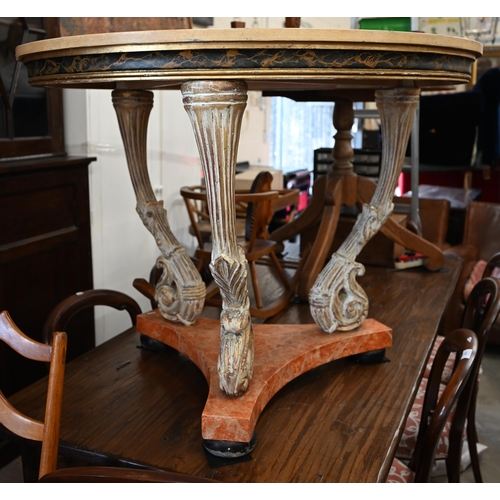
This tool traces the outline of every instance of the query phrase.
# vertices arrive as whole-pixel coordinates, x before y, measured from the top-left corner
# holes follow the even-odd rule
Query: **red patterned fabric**
[[[392,464],[387,478],[385,483],[410,483],[414,482],[415,475],[413,471],[407,467],[404,463],[397,459],[394,459]]]
[[[474,266],[468,278],[464,287],[463,294],[464,302],[466,302],[471,292],[474,287],[482,278],[487,262],[484,260],[478,260]]]
[[[483,260],[478,260],[475,264],[464,286],[463,294],[464,302],[466,302],[472,290],[477,283],[482,279],[487,262]],[[500,267],[495,267],[492,271],[491,276],[495,278],[500,278]]]
[[[421,414],[428,380],[423,378],[420,385],[410,413],[407,419],[403,433],[398,447],[396,453],[396,458],[409,460],[412,456],[415,448],[421,418]],[[436,460],[446,458],[449,444],[450,418],[444,428],[439,440],[435,456]],[[441,383],[438,397],[440,397],[446,386]]]

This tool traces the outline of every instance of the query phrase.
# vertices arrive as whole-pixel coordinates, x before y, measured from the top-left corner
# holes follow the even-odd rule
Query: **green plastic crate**
[[[388,17],[386,18],[361,18],[359,21],[359,29],[377,30],[400,31],[411,31],[411,17]]]

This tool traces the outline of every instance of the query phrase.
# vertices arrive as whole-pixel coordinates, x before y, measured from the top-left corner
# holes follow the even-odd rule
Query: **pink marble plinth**
[[[220,321],[200,318],[193,327],[167,321],[156,310],[137,316],[137,330],[143,334],[167,344],[190,358],[203,373],[209,383],[209,395],[202,416],[202,435],[204,439],[230,441],[245,443],[250,442],[257,421],[262,411],[273,395],[287,383],[305,372],[334,360],[352,355],[386,348],[392,346],[392,329],[372,319],[367,319],[355,330],[330,334],[325,333],[315,324],[298,325],[280,324],[255,324],[255,360],[253,377],[246,393],[238,398],[229,398],[220,390],[217,369],[220,334]]]

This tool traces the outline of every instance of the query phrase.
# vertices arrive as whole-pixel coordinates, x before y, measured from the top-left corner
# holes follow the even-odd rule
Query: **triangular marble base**
[[[158,310],[137,316],[137,331],[172,347],[190,358],[203,373],[209,383],[209,395],[202,416],[202,435],[205,440],[227,441],[242,443],[250,443],[259,416],[268,402],[283,386],[303,373],[334,360],[357,354],[384,349],[392,345],[392,329],[372,319],[367,319],[355,330],[330,334],[325,333],[315,324],[254,324],[255,344],[254,373],[247,392],[239,398],[229,398],[220,390],[217,369],[220,335],[220,321],[201,317],[193,326],[186,326],[163,319]]]

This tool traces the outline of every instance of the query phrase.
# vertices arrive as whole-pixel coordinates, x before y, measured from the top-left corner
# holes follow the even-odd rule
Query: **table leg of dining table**
[[[212,230],[212,257],[210,269],[222,297],[222,310],[220,318],[220,348],[218,360],[219,387],[226,395],[236,397],[242,395],[247,389],[253,373],[254,353],[254,333],[249,310],[250,304],[247,283],[247,261],[243,251],[237,242],[235,226],[235,212],[234,183],[237,153],[242,118],[247,100],[247,84],[242,81],[192,81],[183,83],[181,88],[184,106],[192,123],[206,182],[207,199]]]
[[[158,201],[153,191],[148,173],[146,149],[148,120],[153,104],[153,92],[141,90],[115,90],[112,94],[113,103],[117,116],[126,155],[129,171],[137,201],[136,209],[144,224],[154,237],[162,255],[157,260],[156,265],[164,270],[156,286],[155,298],[162,316],[171,321],[178,321],[186,325],[192,325],[200,315],[204,305],[205,295],[205,285],[192,261],[171,230],[168,222],[167,213],[163,206],[163,201]]]
[[[403,165],[407,145],[420,92],[419,88],[410,87],[379,90],[376,93],[376,102],[380,115],[382,130],[382,135],[385,139],[382,146],[382,160],[380,177],[370,204],[364,204],[361,213],[358,217],[352,231],[319,275],[309,294],[311,313],[316,323],[326,332],[331,333],[336,330],[347,331],[356,328],[366,319],[368,312],[368,298],[361,286],[357,283],[356,278],[364,274],[364,266],[355,260],[364,246],[379,230],[393,210],[393,200],[395,186]]]

